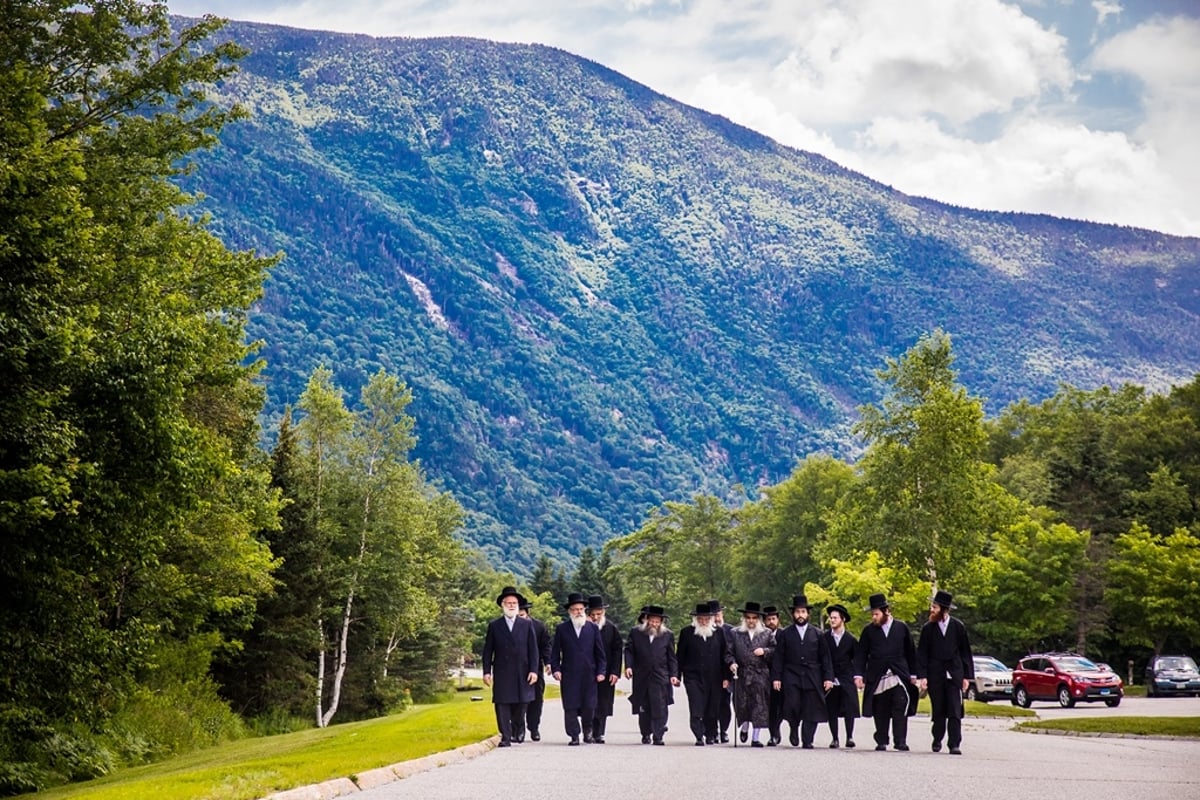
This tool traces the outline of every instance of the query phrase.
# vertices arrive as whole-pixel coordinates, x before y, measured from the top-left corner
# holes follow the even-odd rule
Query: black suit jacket
[[[872,713],[875,688],[887,671],[900,678],[901,684],[910,694],[909,716],[915,714],[916,704],[911,679],[916,673],[917,665],[915,647],[910,630],[906,624],[893,618],[890,625],[889,634],[886,638],[882,628],[873,624],[868,624],[861,633],[855,655],[855,674],[864,678],[863,713],[868,716]]]
[[[917,676],[935,683],[946,680],[957,683],[974,677],[973,659],[966,626],[955,617],[950,617],[945,635],[936,622],[927,622],[922,628],[917,650]]]
[[[823,682],[833,680],[833,669],[830,654],[821,631],[810,623],[805,628],[804,637],[800,637],[799,626],[794,625],[775,631],[775,648],[771,671],[771,681],[781,681],[784,691],[802,689],[824,692]]]

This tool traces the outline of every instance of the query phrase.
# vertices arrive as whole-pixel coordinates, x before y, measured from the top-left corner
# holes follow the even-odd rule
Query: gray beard
[[[715,630],[714,625],[710,624],[706,626],[696,625],[695,624],[694,629],[695,634],[702,639],[707,640],[712,636]]]
[[[574,627],[577,632],[581,630],[584,625],[588,620],[585,618],[580,618],[572,617],[570,621],[571,621]]]

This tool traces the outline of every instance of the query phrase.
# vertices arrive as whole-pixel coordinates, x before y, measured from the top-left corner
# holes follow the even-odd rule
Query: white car
[[[1011,669],[994,657],[976,654],[973,658],[975,673],[975,677],[968,685],[965,695],[966,699],[985,702],[994,699],[1011,699],[1013,689]]]

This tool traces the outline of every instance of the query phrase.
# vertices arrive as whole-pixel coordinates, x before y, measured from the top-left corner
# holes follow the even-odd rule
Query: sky
[[[204,0],[168,0],[172,13],[194,16],[206,14],[303,28],[391,36],[473,36],[497,41],[548,44],[594,60],[675,99],[727,117],[790,146],[818,153],[901,191],[971,208],[1039,213],[1132,226],[1185,236],[1200,234],[1200,0],[687,0]]]

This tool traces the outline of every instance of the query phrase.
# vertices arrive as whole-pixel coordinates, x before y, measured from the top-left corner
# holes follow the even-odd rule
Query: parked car
[[[1200,672],[1195,661],[1191,657],[1178,655],[1152,657],[1146,668],[1146,680],[1147,694],[1152,697],[1170,695],[1189,694],[1200,697]]]
[[[1021,659],[1013,672],[1013,687],[1012,704],[1028,708],[1033,700],[1057,701],[1064,708],[1071,708],[1078,702],[1091,702],[1102,701],[1109,707],[1119,706],[1123,693],[1123,685],[1118,675],[1111,670],[1103,671],[1092,661],[1076,653],[1046,653],[1029,655]]]
[[[973,655],[975,678],[969,682],[965,695],[966,699],[986,702],[993,699],[1010,699],[1012,694],[1012,670],[1002,662],[989,655]]]

